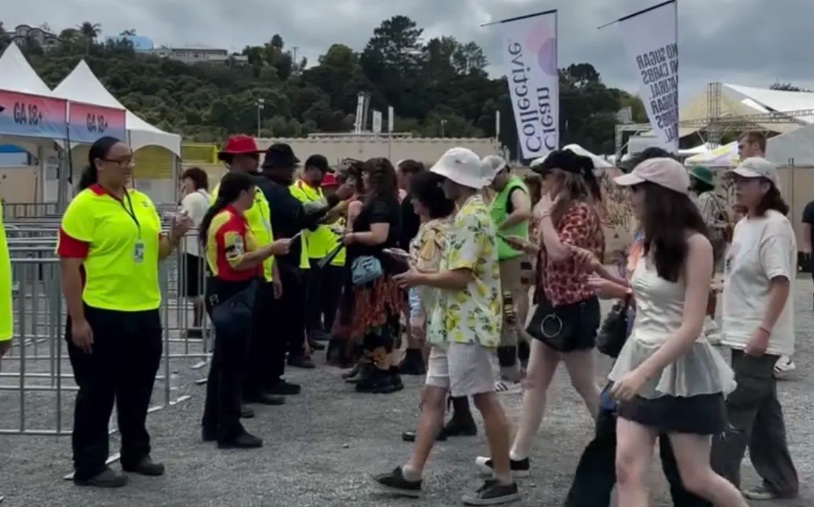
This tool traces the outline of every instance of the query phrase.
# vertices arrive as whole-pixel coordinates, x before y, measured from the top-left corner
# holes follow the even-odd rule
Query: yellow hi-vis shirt
[[[251,208],[245,211],[244,215],[249,225],[249,228],[258,246],[263,246],[272,243],[274,239],[271,223],[269,203],[260,189],[258,187],[255,194],[254,202]],[[275,257],[273,256],[263,262],[263,276],[266,281],[272,281],[273,277],[273,265]],[[215,203],[218,194],[220,182],[210,194],[210,205]]]
[[[0,341],[7,341],[12,339],[13,329],[12,279],[10,256],[8,246],[3,220],[2,202],[0,199]]]
[[[304,230],[300,237],[301,244],[300,263],[299,267],[302,269],[310,269],[309,252],[309,236],[312,231]],[[310,200],[301,187],[297,183],[302,180],[300,180],[288,186],[288,188],[291,195],[302,203],[310,202]]]
[[[112,196],[99,185],[93,185],[75,196],[68,206],[62,218],[57,249],[59,257],[82,258],[85,277],[83,300],[88,306],[100,309],[129,312],[154,310],[160,308],[161,298],[158,276],[159,246],[161,223],[158,212],[148,196],[134,189],[127,189],[122,201]]]
[[[333,242],[329,251],[331,251],[340,245],[341,238],[345,231],[347,221],[345,217],[341,217],[334,222],[328,225],[328,226],[332,232],[332,236]],[[346,260],[347,248],[342,248],[332,260],[330,264],[334,266],[345,266]]]
[[[320,225],[313,231],[308,231],[305,233],[309,258],[314,259],[321,259],[327,255],[336,244],[336,239],[330,227],[326,225]],[[298,191],[295,195],[302,202],[312,202],[325,201],[323,193],[320,188],[314,188],[304,181],[300,179],[294,183]]]

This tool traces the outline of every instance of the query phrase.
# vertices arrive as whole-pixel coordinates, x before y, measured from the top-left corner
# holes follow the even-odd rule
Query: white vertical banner
[[[678,151],[679,145],[679,73],[679,58],[677,40],[677,4],[675,0],[670,0],[658,5],[619,19],[618,27],[626,48],[629,60],[633,65],[638,78],[639,95],[644,105],[654,133],[663,148],[674,153]]]
[[[394,109],[391,105],[388,108],[388,133],[393,133],[394,131]]]
[[[382,134],[382,112],[374,110],[372,112],[372,132],[375,134]]]
[[[522,159],[535,159],[559,148],[559,79],[557,46],[557,10],[500,21],[503,54],[505,62],[507,78]]]

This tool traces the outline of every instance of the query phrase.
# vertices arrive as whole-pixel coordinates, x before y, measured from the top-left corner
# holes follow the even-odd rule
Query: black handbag
[[[600,352],[612,358],[617,358],[623,347],[627,339],[629,323],[629,301],[618,301],[611,309],[605,318],[598,333],[597,340],[597,347]]]
[[[587,348],[585,344],[593,345],[599,323],[599,306],[598,301],[595,297],[574,303],[557,306],[552,306],[548,300],[542,297],[526,330],[532,337],[541,341],[552,349],[561,352],[568,352],[581,348]]]

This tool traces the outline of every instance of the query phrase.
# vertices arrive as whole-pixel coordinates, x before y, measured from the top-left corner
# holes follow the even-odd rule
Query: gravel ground
[[[203,402],[203,387],[193,383],[207,371],[191,369],[194,359],[177,359],[171,365],[177,376],[173,381],[172,399],[189,394],[192,398],[149,415],[149,425],[154,441],[154,457],[167,465],[168,476],[156,479],[133,478],[129,487],[114,492],[78,488],[61,478],[71,470],[69,438],[50,436],[0,436],[0,495],[6,496],[3,506],[91,507],[112,506],[122,507],[255,506],[277,507],[411,505],[418,503],[377,494],[367,478],[370,473],[389,469],[403,462],[411,448],[399,440],[400,432],[415,425],[420,378],[406,378],[407,389],[395,395],[358,395],[340,379],[338,370],[322,365],[315,371],[291,371],[289,378],[304,385],[304,392],[281,407],[259,407],[257,418],[246,422],[249,429],[265,439],[265,448],[255,451],[221,451],[200,442],[198,424]],[[581,449],[591,437],[592,424],[581,402],[569,385],[564,370],[559,372],[550,399],[550,405],[532,457],[532,476],[521,483],[524,500],[517,505],[561,506]],[[790,444],[805,489],[800,500],[775,505],[814,506],[814,492],[806,486],[814,476],[814,428],[811,423],[813,382],[810,374],[814,353],[810,337],[814,328],[810,280],[799,280],[796,286],[798,371],[793,379],[780,385],[788,425]],[[438,507],[458,505],[461,493],[480,484],[472,460],[487,449],[482,434],[475,438],[457,439],[437,446],[427,471],[423,504]],[[56,396],[52,393],[27,393],[25,402],[28,427],[55,428]],[[19,393],[0,391],[0,428],[19,427]],[[663,477],[656,470],[651,481],[656,505],[668,505]],[[513,420],[519,419],[520,395],[505,395],[503,399]],[[62,425],[69,429],[73,394],[65,393],[62,402]],[[28,371],[50,371],[50,361],[28,361]],[[743,477],[746,485],[756,478],[748,463]],[[164,400],[164,383],[160,381],[153,401]],[[4,372],[14,372],[19,363],[13,360],[4,362]],[[604,361],[596,377],[602,378],[609,365]],[[0,385],[8,386],[14,378],[2,378]],[[38,380],[37,385],[49,385],[47,380]],[[70,373],[70,367],[64,362],[63,371]]]

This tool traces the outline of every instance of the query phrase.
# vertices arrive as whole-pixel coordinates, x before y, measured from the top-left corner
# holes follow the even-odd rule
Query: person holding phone
[[[217,199],[201,221],[200,238],[205,248],[206,259],[211,275],[207,282],[205,300],[208,313],[214,325],[216,333],[215,347],[208,377],[202,436],[204,441],[217,441],[218,448],[256,448],[262,446],[262,440],[248,433],[240,423],[241,407],[241,378],[252,332],[252,311],[258,284],[262,281],[264,261],[272,256],[286,254],[293,239],[282,239],[258,246],[244,213],[253,206],[256,195],[255,179],[245,172],[230,172],[222,179]]]

